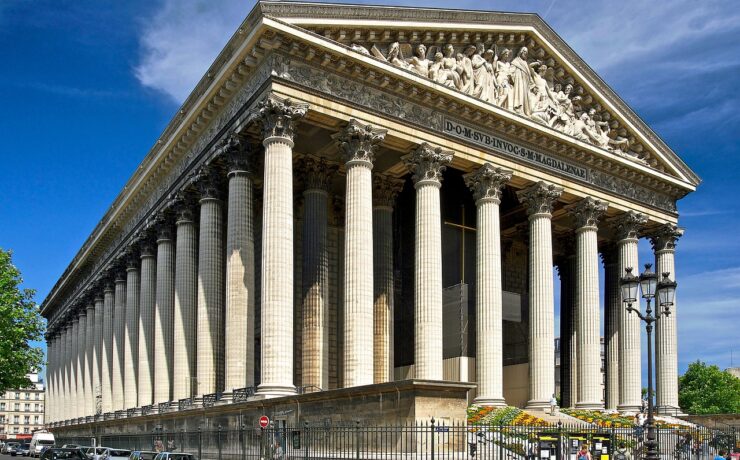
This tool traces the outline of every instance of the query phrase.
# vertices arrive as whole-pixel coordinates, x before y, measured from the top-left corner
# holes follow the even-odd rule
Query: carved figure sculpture
[[[387,61],[394,65],[405,69],[409,67],[409,66],[403,58],[400,48],[400,44],[397,42],[393,42],[389,47],[387,56],[386,57]]]
[[[539,65],[539,61],[528,62],[528,49],[522,46],[516,58],[511,61],[512,71],[512,105],[515,112],[528,116],[530,115],[531,106],[529,102],[529,96],[534,76],[533,67]]]
[[[427,47],[423,44],[419,44],[416,49],[415,54],[410,60],[410,70],[426,78],[430,78],[430,62],[427,58]]]
[[[482,100],[487,102],[491,101],[490,95],[489,91],[490,91],[492,76],[492,67],[486,60],[483,55],[485,51],[485,46],[479,42],[476,45],[470,58],[473,76],[473,86],[472,95]]]
[[[494,69],[496,86],[496,98],[495,102],[498,106],[508,110],[513,111],[512,84],[512,66],[510,61],[511,57],[511,49],[505,48],[501,51],[500,56],[495,56],[493,65]]]
[[[471,58],[476,51],[476,46],[471,45],[466,48],[464,54],[458,52],[457,58],[461,72],[462,91],[467,94],[473,95],[475,85],[473,67]]]
[[[444,49],[444,55],[441,68],[439,72],[439,81],[447,86],[454,87],[458,89],[462,89],[460,75],[462,72],[458,72],[458,66],[455,54],[455,49],[451,44],[447,44]]]

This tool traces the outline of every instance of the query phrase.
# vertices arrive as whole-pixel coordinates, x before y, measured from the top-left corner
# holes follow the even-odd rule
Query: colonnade
[[[234,389],[256,386],[256,398],[295,394],[293,345],[294,335],[294,128],[308,107],[269,96],[260,106],[264,160],[261,260],[256,261],[254,190],[255,149],[236,135],[229,135],[219,148],[227,173],[207,163],[190,179],[193,187],[173,195],[164,212],[152,218],[137,240],[98,282],[85,300],[52,328],[49,338],[49,421],[54,422],[126,410],[148,411],[221,392],[227,401]],[[344,233],[343,332],[342,381],[347,387],[390,381],[393,373],[393,206],[401,181],[373,172],[376,151],[387,132],[352,119],[336,138],[344,160],[346,187]],[[443,380],[442,327],[442,281],[440,195],[443,170],[451,163],[454,153],[422,143],[406,158],[416,193],[414,297],[415,333],[414,356],[416,379]],[[464,176],[477,205],[477,403],[504,406],[502,343],[502,280],[500,211],[501,191],[513,173],[486,163]],[[304,163],[304,214],[302,234],[301,383],[311,389],[328,389],[329,370],[327,221],[330,178],[336,170],[323,161],[308,158]],[[547,407],[554,390],[554,306],[552,228],[552,209],[564,189],[541,181],[517,192],[528,213],[529,257],[530,409]],[[578,380],[568,387],[576,407],[593,409],[605,407],[600,392],[599,289],[597,229],[608,204],[588,196],[568,208],[576,221],[574,273],[575,327],[572,333]],[[640,405],[640,333],[638,319],[617,306],[619,295],[609,295],[611,324],[607,365],[610,385],[618,386],[618,392],[608,392],[607,405],[629,410]],[[637,264],[637,236],[645,217],[630,211],[609,222],[618,232],[616,261],[607,283]],[[675,406],[675,322],[659,326],[658,404]],[[659,270],[673,272],[676,229],[669,226],[653,239]],[[254,382],[255,284],[260,273],[261,381]],[[619,366],[619,379],[613,378],[613,366]]]

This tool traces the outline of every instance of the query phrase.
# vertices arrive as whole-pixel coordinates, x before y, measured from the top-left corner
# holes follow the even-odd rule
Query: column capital
[[[667,223],[662,225],[650,235],[650,241],[654,251],[657,253],[663,251],[675,251],[677,241],[684,233],[684,229],[671,223]]]
[[[453,157],[453,152],[444,150],[440,147],[434,147],[427,143],[422,143],[416,148],[406,160],[407,165],[412,173],[412,179],[416,188],[428,184],[437,186],[441,186],[442,174],[446,168],[451,162]]]
[[[621,241],[630,239],[634,240],[638,239],[640,231],[647,221],[647,217],[644,214],[631,210],[615,217],[609,221],[614,229],[617,241]]]
[[[551,216],[555,201],[559,198],[563,191],[562,187],[540,181],[524,189],[517,192],[517,196],[520,202],[525,205],[529,217],[545,214]]]
[[[602,262],[605,267],[611,266],[617,264],[619,260],[619,256],[615,243],[609,242],[602,245],[600,249],[600,255]]]
[[[335,173],[338,169],[336,165],[328,163],[324,158],[304,157],[300,163],[298,169],[299,173],[302,177],[304,184],[304,191],[317,190],[328,192],[330,188],[332,179]]]
[[[153,258],[156,252],[154,246],[150,240],[145,240],[140,243],[140,259],[149,258]]]
[[[501,191],[503,186],[508,183],[512,176],[512,171],[506,170],[496,167],[489,163],[485,163],[478,169],[464,176],[465,183],[471,190],[476,203],[494,202],[499,205],[501,199]]]
[[[373,207],[383,207],[393,209],[397,195],[403,189],[403,180],[395,178],[382,174],[375,174],[373,177],[372,189],[373,201]]]
[[[209,165],[205,165],[198,170],[193,179],[200,195],[200,201],[209,200],[221,200],[221,176],[217,171],[215,167]]]
[[[254,172],[255,146],[239,134],[235,132],[231,132],[218,144],[218,155],[223,155],[225,162],[228,176],[239,174],[245,174],[250,175]]]
[[[365,125],[355,119],[350,119],[348,125],[338,134],[337,139],[345,161],[348,167],[356,165],[360,165],[371,168],[374,160],[374,156],[378,146],[385,138],[387,130],[376,128],[371,125]]]
[[[271,137],[284,138],[293,143],[296,121],[302,118],[306,113],[308,108],[308,104],[294,102],[289,99],[284,99],[271,94],[267,98],[260,102],[258,108],[258,116],[262,124],[263,142],[267,142]]]
[[[568,209],[575,219],[576,225],[576,231],[583,229],[587,229],[596,230],[598,227],[598,222],[601,217],[606,211],[609,205],[607,202],[588,196],[577,202],[569,206]]]
[[[183,223],[193,223],[195,219],[195,207],[194,200],[190,192],[181,189],[171,194],[167,203],[167,207],[173,211],[175,215],[175,221],[176,225]]]
[[[88,312],[93,311],[94,311],[95,306],[94,302],[96,301],[92,301],[88,303],[87,302],[86,309]]]

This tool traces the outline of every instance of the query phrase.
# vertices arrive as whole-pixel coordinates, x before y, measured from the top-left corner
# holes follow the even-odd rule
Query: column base
[[[545,401],[539,400],[530,400],[525,407],[525,410],[545,411],[550,409],[550,400]]]
[[[506,401],[502,398],[493,398],[482,396],[480,397],[476,397],[473,402],[474,404],[482,406],[499,407],[507,407]]]
[[[679,416],[683,416],[687,415],[678,407],[674,406],[670,406],[664,405],[666,406],[655,406],[655,413],[660,415],[675,416],[673,417]]]
[[[620,412],[633,412],[638,413],[636,412],[641,412],[641,405],[628,405],[624,404],[626,405],[618,405],[616,409]]]
[[[599,402],[577,402],[575,406],[575,409],[582,410],[594,410],[603,411],[604,409],[604,404]]]
[[[255,394],[253,398],[250,398],[250,400],[255,400],[268,399],[287,396],[292,396],[297,394],[295,386],[269,385],[259,385]]]

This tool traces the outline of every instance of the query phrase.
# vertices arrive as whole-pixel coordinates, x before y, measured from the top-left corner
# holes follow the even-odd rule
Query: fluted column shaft
[[[54,413],[56,402],[56,396],[55,391],[56,379],[55,374],[56,370],[55,351],[55,338],[53,335],[47,336],[47,381],[46,394],[45,415],[45,421],[50,422],[56,421]]]
[[[226,296],[225,341],[225,375],[224,390],[229,392],[235,389],[254,385],[255,287],[255,254],[254,237],[253,184],[250,169],[251,151],[240,138],[232,137],[229,144],[228,157],[229,168],[228,181],[228,202],[226,248]]]
[[[630,314],[623,304],[619,316],[619,362],[620,370],[619,389],[620,395],[618,407],[619,411],[638,411],[641,407],[641,378],[642,374],[641,359],[641,322],[636,314]],[[617,225],[618,271],[621,277],[625,275],[626,268],[632,268],[634,273],[639,273],[638,248],[638,231],[646,219],[640,213],[628,212],[615,221]]]
[[[620,276],[618,272],[617,258],[615,248],[610,247],[604,255],[605,302],[604,306],[605,318],[605,372],[606,376],[605,405],[606,410],[616,410],[619,402],[619,319],[620,311],[624,306],[621,301],[621,293],[619,283]]]
[[[87,306],[86,311],[87,318],[86,322],[85,343],[84,369],[85,375],[85,399],[83,403],[84,411],[84,416],[93,416],[95,413],[95,390],[93,373],[94,369],[93,362],[95,358],[94,342],[95,326],[95,309],[94,302],[90,302]]]
[[[138,406],[152,405],[153,401],[154,369],[154,316],[156,296],[156,286],[157,266],[153,250],[149,242],[142,246],[141,255],[140,292],[140,312],[138,320],[139,335],[138,350],[138,364],[137,368],[138,376]],[[169,322],[171,328],[172,321]]]
[[[292,153],[295,124],[306,112],[306,106],[293,104],[275,97],[270,96],[260,104],[260,115],[263,129],[264,163],[261,281],[261,381],[258,387],[258,395],[268,397],[294,394],[293,333],[294,312],[293,297],[294,293],[293,278],[294,269],[293,252],[294,243],[293,220],[293,162]]]
[[[416,192],[415,227],[414,327],[415,339],[415,377],[419,379],[432,380],[443,380],[443,371],[442,323],[443,313],[442,290],[441,226],[440,193],[442,174],[447,164],[451,162],[452,154],[422,143],[412,154],[410,165],[413,171],[413,179]]]
[[[140,296],[139,258],[137,257],[130,261],[130,265],[127,269],[126,282],[125,332],[124,341],[124,408],[126,409],[138,407],[137,389],[138,389],[137,373],[138,369],[139,325],[140,310],[139,306]]]
[[[328,284],[328,252],[327,235],[328,213],[328,181],[330,177],[326,163],[308,159],[304,162],[306,189],[303,194],[304,200],[303,210],[302,293],[302,383],[310,392],[319,389],[328,389],[329,379]]]
[[[63,411],[60,418],[62,420],[67,420],[71,418],[71,389],[70,358],[72,350],[71,337],[71,324],[66,324],[62,337],[63,369],[63,394],[62,399],[63,403],[62,408]]]
[[[113,354],[114,330],[115,300],[113,285],[107,284],[104,290],[104,304],[102,317],[104,318],[103,323],[103,331],[101,341],[102,345],[101,362],[101,393],[102,413],[107,413],[113,410],[112,394],[113,376]]]
[[[598,255],[597,224],[599,219],[609,206],[602,201],[587,197],[570,208],[576,220],[577,278],[576,306],[578,313],[577,333],[578,355],[578,398],[575,406],[579,409],[598,410],[604,407],[602,392],[600,321],[599,254]]]
[[[125,331],[126,327],[126,280],[122,275],[115,280],[114,305],[113,330],[112,355],[111,364],[112,369],[111,376],[111,410],[116,411],[125,410],[124,397],[125,386],[124,375],[125,371],[124,364]]]
[[[678,401],[678,371],[676,314],[677,310],[677,295],[674,299],[674,304],[670,306],[670,314],[661,316],[655,325],[656,363],[656,405],[659,412],[673,414],[680,409]],[[663,279],[663,273],[668,273],[671,280],[676,280],[675,255],[675,247],[677,239],[683,235],[683,230],[672,224],[665,224],[651,240],[655,254],[655,263],[659,281]],[[661,310],[660,304],[656,304],[654,308],[657,312]]]
[[[52,336],[49,351],[49,358],[51,369],[50,392],[51,399],[49,401],[46,412],[50,418],[50,421],[54,422],[58,420],[60,395],[59,388],[59,347],[60,341],[58,333],[54,332]]]
[[[193,218],[192,209],[188,206],[184,206],[178,211],[176,238],[175,295],[174,330],[173,335],[174,347],[173,374],[179,377],[173,381],[173,401],[193,397],[193,382],[195,378],[196,358],[195,315],[197,303],[197,234]]]
[[[79,341],[80,337],[80,317],[75,317],[72,322],[72,339],[71,362],[71,409],[69,415],[72,418],[77,418],[80,414],[80,399],[81,394],[80,365],[79,359],[80,355],[80,345]]]
[[[86,350],[87,316],[86,311],[83,307],[80,312],[78,319],[77,334],[77,358],[76,356],[77,392],[75,412],[77,417],[83,417],[87,415],[86,410],[87,393],[85,360]]]
[[[174,338],[175,282],[175,249],[169,224],[164,224],[158,234],[156,244],[157,244],[155,302],[153,320],[153,335],[152,366],[154,379],[153,388],[153,403],[169,402],[172,398],[174,349]]]
[[[393,207],[395,203],[396,196],[402,187],[403,181],[376,174],[373,180],[373,255],[374,305],[374,383],[382,383],[394,380],[394,352],[393,348],[394,326],[394,278],[393,255]]]
[[[577,327],[575,303],[576,296],[574,279],[576,268],[575,243],[568,238],[563,242],[565,254],[557,264],[560,278],[560,371],[561,407],[568,408],[574,407],[577,399]]]
[[[92,366],[93,392],[94,416],[103,412],[103,380],[102,373],[105,350],[103,342],[104,322],[104,297],[99,296],[95,298],[94,333],[93,357]]]
[[[562,192],[562,188],[542,182],[540,182],[518,193],[519,199],[525,203],[529,217],[529,368],[530,399],[526,407],[533,409],[543,409],[549,406],[549,402],[554,393],[554,309],[552,237],[551,221],[553,204]]]
[[[223,389],[224,354],[223,316],[224,304],[224,254],[222,201],[218,197],[218,190],[211,173],[207,172],[207,176],[201,184],[199,239],[198,268],[197,350],[197,395],[214,393]]]
[[[501,187],[510,180],[512,173],[492,166],[488,163],[464,178],[470,188],[476,201],[477,216],[476,249],[476,368],[478,387],[476,403],[493,406],[506,406],[503,394],[503,361],[502,357],[503,339],[502,325],[503,291],[502,285],[500,217]]]

